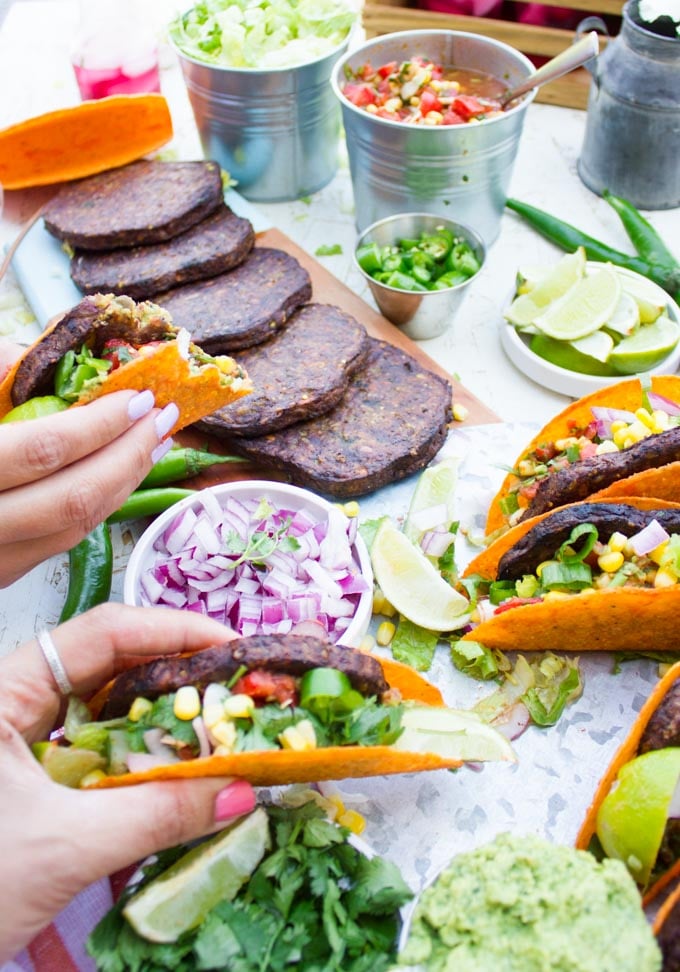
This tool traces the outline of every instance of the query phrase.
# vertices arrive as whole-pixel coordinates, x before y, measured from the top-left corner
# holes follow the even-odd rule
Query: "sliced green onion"
[[[516,585],[514,581],[493,581],[489,586],[489,600],[491,604],[496,605],[500,604],[509,597],[515,596],[516,590]]]
[[[598,532],[596,527],[592,524],[584,523],[573,528],[568,539],[561,546],[557,554],[557,559],[561,561],[565,564],[575,564],[583,561],[592,550],[598,538]],[[580,547],[576,546],[578,540],[582,540]]]
[[[592,586],[592,570],[587,564],[578,561],[571,563],[552,562],[546,563],[541,572],[541,586],[548,591],[557,589],[580,590]]]
[[[305,673],[302,677],[300,684],[300,706],[316,714],[323,715],[332,710],[337,711],[350,711],[363,701],[362,696],[352,688],[351,682],[346,674],[332,668],[315,668]]]

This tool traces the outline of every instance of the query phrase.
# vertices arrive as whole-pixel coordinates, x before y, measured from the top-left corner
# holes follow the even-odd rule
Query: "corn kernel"
[[[608,543],[609,550],[613,552],[622,552],[625,548],[627,543],[627,539],[625,535],[619,532],[614,532],[611,536]]]
[[[668,430],[670,427],[670,418],[668,413],[662,410],[654,410],[652,415],[654,426],[654,431],[659,432]]]
[[[665,588],[678,585],[678,578],[673,574],[664,568],[660,568],[656,573],[654,581],[654,588]]]
[[[255,708],[255,704],[252,698],[245,694],[234,694],[224,700],[223,707],[224,713],[230,718],[250,718]]]
[[[476,624],[481,622],[481,618],[478,610],[474,609],[470,615],[470,623]]]
[[[624,444],[628,436],[628,425],[615,431],[612,435],[612,439],[616,446],[620,449],[625,448]]]
[[[558,452],[566,451],[570,446],[578,445],[578,440],[575,436],[570,436],[564,438],[555,440],[555,447]]]
[[[217,723],[210,728],[211,735],[217,740],[218,744],[226,748],[228,752],[233,751],[233,747],[236,741],[237,732],[234,723],[225,719]]]
[[[359,835],[365,830],[366,824],[365,818],[355,810],[349,809],[338,816],[337,823],[350,830],[354,834]]]
[[[283,748],[299,752],[309,751],[317,748],[317,742],[314,728],[309,720],[303,719],[294,726],[290,726],[281,732],[278,737]]]
[[[217,756],[231,756],[233,753],[233,749],[229,746],[224,745],[220,744],[215,747],[212,752],[212,755]]]
[[[637,420],[651,430],[653,428],[654,422],[653,416],[646,408],[640,407],[634,413]]]
[[[669,541],[667,539],[661,543],[653,550],[648,554],[649,558],[655,563],[660,564],[667,549]]]
[[[366,634],[362,639],[359,645],[359,650],[361,651],[368,652],[372,651],[375,646],[375,639],[371,634]]]
[[[547,602],[563,600],[572,596],[572,595],[566,592],[562,591],[550,591],[543,595],[543,600]]]
[[[385,603],[385,598],[379,590],[374,591],[372,606],[372,614],[382,614],[382,609]]]
[[[623,420],[613,420],[610,427],[612,435],[613,434],[626,428],[629,423]]]
[[[186,685],[179,688],[176,693],[173,706],[173,711],[176,718],[185,721],[190,721],[201,713],[201,703],[199,693],[195,686]]]
[[[613,441],[607,439],[596,445],[595,455],[601,455],[620,451],[617,446]]]
[[[640,441],[644,438],[648,437],[651,433],[649,428],[641,422],[636,421],[629,426],[628,432],[628,436],[635,441]]]
[[[100,769],[95,769],[86,774],[81,780],[79,784],[80,788],[87,788],[92,786],[104,779],[106,779],[106,773]]]
[[[343,511],[347,517],[351,518],[355,518],[359,515],[360,509],[359,505],[357,501],[349,501],[343,505]]]
[[[133,722],[139,722],[153,707],[153,703],[149,700],[143,697],[137,697],[133,702],[128,713],[128,719]]]
[[[369,103],[369,104],[365,106],[365,111],[369,113],[376,114],[378,110],[377,106],[375,104]]]
[[[518,464],[518,472],[521,477],[534,475],[535,471],[535,464],[532,460],[526,459],[522,459]]]
[[[391,641],[396,631],[396,627],[391,621],[387,621],[380,624],[377,630],[376,637],[377,644],[381,646],[387,646]]]
[[[468,418],[469,414],[469,409],[461,403],[455,403],[453,407],[453,417],[455,421],[463,422]]]
[[[213,703],[208,705],[203,705],[202,716],[203,720],[206,726],[210,729],[219,722],[223,720],[225,715],[223,705],[220,703]]]
[[[384,106],[385,110],[391,113],[397,112],[402,106],[402,101],[400,97],[395,97],[387,100]]]
[[[614,573],[624,564],[624,557],[622,552],[618,551],[610,551],[612,552],[605,553],[598,557],[597,563],[601,570],[607,573]]]

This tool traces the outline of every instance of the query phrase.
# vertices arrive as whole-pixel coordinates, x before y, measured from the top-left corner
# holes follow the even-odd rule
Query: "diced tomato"
[[[535,480],[528,484],[521,486],[518,491],[519,495],[531,501],[535,496],[539,486],[539,480]]]
[[[541,462],[546,462],[553,458],[557,455],[557,450],[553,442],[548,442],[538,446],[534,451],[534,454],[537,460]]]
[[[293,676],[281,673],[273,673],[257,669],[240,678],[233,687],[233,694],[247,694],[257,703],[276,702],[282,705],[289,704],[295,705],[298,701],[298,693],[296,680]]]
[[[420,109],[423,116],[427,115],[429,112],[434,111],[441,112],[442,106],[436,94],[428,89],[425,89],[420,96]]]
[[[583,444],[580,448],[580,459],[586,459],[595,456],[597,453],[597,446],[594,442],[590,442],[586,444]]]
[[[387,99],[393,96],[393,91],[391,83],[387,80],[383,79],[378,83],[377,90],[379,97],[377,104],[383,104]]]
[[[111,339],[105,342],[101,355],[103,359],[111,362],[112,367],[111,371],[115,370],[123,364],[127,363],[138,356],[138,350],[132,344],[121,339]]]
[[[583,431],[583,435],[588,438],[592,440],[597,436],[597,428],[598,430],[597,422],[591,421],[585,428]]]
[[[377,95],[375,91],[366,84],[361,84],[347,83],[342,90],[344,94],[352,104],[358,107],[364,107],[370,104],[375,104],[377,100]]]
[[[443,115],[442,122],[443,125],[454,125],[465,124],[465,120],[458,114],[453,111],[449,110]]]
[[[453,100],[452,109],[466,121],[471,118],[484,113],[486,109],[484,105],[475,97],[471,95],[460,95]]]
[[[398,67],[398,63],[396,60],[387,63],[378,68],[377,73],[380,77],[384,79],[388,77],[396,72]]]
[[[525,598],[517,597],[513,597],[504,602],[496,607],[494,614],[495,615],[499,614],[511,609],[533,603],[539,603],[542,599],[538,597]]]

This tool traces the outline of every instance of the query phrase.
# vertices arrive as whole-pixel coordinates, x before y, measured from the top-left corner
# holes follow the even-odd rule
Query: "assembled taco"
[[[172,433],[252,391],[246,372],[228,356],[209,356],[192,342],[188,331],[174,327],[169,313],[150,301],[137,303],[127,296],[96,294],[85,298],[46,330],[15,364],[0,385],[0,419],[14,408],[40,396],[54,395],[72,405],[80,405],[120,389],[152,390],[159,408],[174,400],[181,413]]]
[[[638,379],[630,379],[597,391],[569,405],[543,428],[518,458],[491,504],[486,525],[487,535],[566,504],[609,496],[648,496],[680,502],[680,376],[653,376],[650,391],[645,391]]]
[[[601,780],[576,839],[577,848],[590,850],[599,857],[623,860],[649,903],[680,871],[680,805],[677,791],[680,778],[680,662],[668,670],[656,686],[642,708],[631,730]]]
[[[673,650],[678,649],[677,620],[680,609],[680,504],[644,497],[630,497],[624,503],[613,500],[572,504],[522,522],[504,534],[470,563],[463,576],[463,584],[476,603],[471,618],[473,627],[462,639],[477,641],[490,648],[533,650]]]
[[[439,691],[406,666],[302,635],[267,636],[257,635],[216,646],[187,657],[163,657],[120,675],[84,715],[72,709],[64,727],[69,747],[52,743],[40,747],[39,755],[49,775],[71,785],[121,786],[151,780],[221,775],[242,777],[259,786],[459,767],[464,760],[515,759],[509,743],[475,714],[444,708]]]

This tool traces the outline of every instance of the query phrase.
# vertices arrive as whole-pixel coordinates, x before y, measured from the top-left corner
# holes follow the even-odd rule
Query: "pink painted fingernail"
[[[129,401],[127,410],[129,418],[133,421],[137,421],[150,412],[154,405],[154,393],[148,389],[138,393]]]
[[[256,803],[255,793],[251,784],[244,780],[236,780],[222,789],[218,794],[215,801],[215,822],[224,822],[253,810]]]
[[[173,439],[169,437],[162,441],[159,445],[157,445],[151,453],[151,459],[154,464],[158,462],[173,446]]]
[[[157,434],[160,441],[172,429],[176,422],[179,415],[179,410],[177,405],[173,401],[163,408],[161,412],[155,417],[155,425]]]

